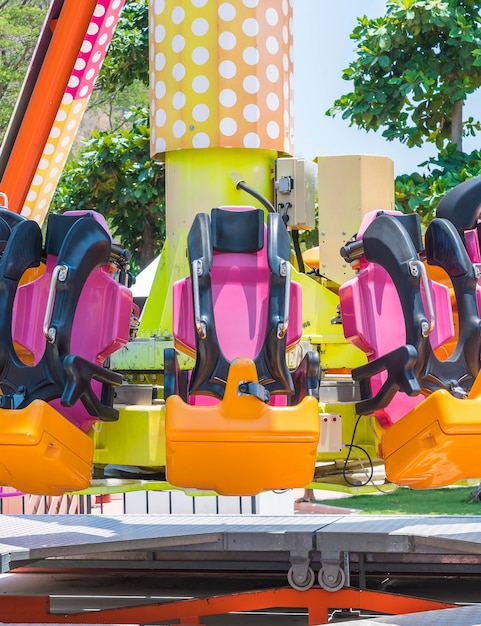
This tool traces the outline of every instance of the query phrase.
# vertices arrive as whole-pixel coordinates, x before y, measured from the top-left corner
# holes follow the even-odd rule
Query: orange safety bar
[[[20,213],[26,198],[37,167],[59,108],[96,5],[98,0],[65,0],[58,19],[52,22],[53,35],[47,51],[14,145],[0,183],[0,191],[7,195],[9,201],[8,208],[14,212]]]

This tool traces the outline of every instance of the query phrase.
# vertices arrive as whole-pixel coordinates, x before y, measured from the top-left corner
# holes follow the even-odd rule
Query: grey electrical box
[[[276,159],[275,176],[275,185],[274,194],[276,210],[283,215],[288,214],[287,226],[289,229],[310,230],[315,228],[316,224],[315,211],[316,189],[316,165],[311,161],[301,158],[288,157]]]

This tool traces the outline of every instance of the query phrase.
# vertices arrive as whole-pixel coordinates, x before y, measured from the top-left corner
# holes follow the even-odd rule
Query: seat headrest
[[[255,253],[262,249],[264,245],[264,214],[261,209],[257,209],[241,211],[234,211],[217,208],[212,208],[211,216],[212,248],[220,252],[235,253]]]

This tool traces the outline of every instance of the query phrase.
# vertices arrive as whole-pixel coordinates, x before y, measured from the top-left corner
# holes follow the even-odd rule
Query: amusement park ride
[[[315,487],[334,474],[351,486],[360,466],[383,466],[389,482],[418,489],[449,486],[463,479],[480,479],[481,397],[480,177],[462,184],[446,195],[424,233],[418,215],[394,211],[392,162],[380,156],[317,157],[316,163],[292,157],[292,5],[286,0],[230,2],[181,0],[172,8],[157,0],[150,1],[151,156],[165,163],[167,239],[147,301],[140,310],[132,295],[127,251],[113,241],[106,220],[95,211],[49,214],[43,236],[41,226],[124,2],[118,0],[53,0],[0,154],[0,243],[0,483],[27,493],[50,495],[80,492],[112,476],[162,479],[164,488],[244,497],[268,490]],[[344,533],[316,535],[328,522],[315,516],[306,525],[309,547],[283,547],[290,555],[289,584],[300,594],[315,584],[310,555],[320,553],[319,594],[337,591],[345,603],[370,603],[348,593],[341,553],[360,552],[350,528],[346,547],[334,545]],[[314,229],[317,178],[319,247],[301,254],[298,231]],[[384,551],[400,552],[399,545],[383,540]],[[413,611],[407,601],[391,612]],[[479,554],[479,536],[468,548]],[[299,521],[286,521],[280,532]]]

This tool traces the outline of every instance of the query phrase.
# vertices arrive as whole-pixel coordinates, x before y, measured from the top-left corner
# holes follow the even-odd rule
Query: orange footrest
[[[415,489],[424,489],[448,486],[459,480],[481,477],[481,399],[456,399],[448,391],[438,390],[428,397],[400,420],[388,428],[382,435],[382,447],[387,478],[393,483]]]
[[[271,406],[250,395],[239,395],[237,391],[240,381],[257,381],[256,369],[252,360],[243,358],[233,362],[230,368],[224,399],[214,406],[189,406],[178,396],[170,396],[166,401],[166,466],[167,480],[174,486],[214,491],[223,495],[254,495],[263,490],[303,487],[313,480],[318,445],[320,425],[318,403],[315,397],[306,397],[296,406]]]
[[[35,400],[26,408],[13,410],[5,409],[0,411],[0,484],[11,486],[26,493],[45,495],[61,495],[66,492],[84,489],[89,486],[91,480],[94,445],[91,439],[43,400]]]

